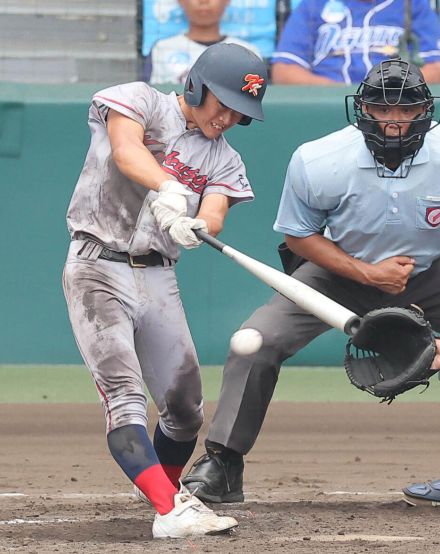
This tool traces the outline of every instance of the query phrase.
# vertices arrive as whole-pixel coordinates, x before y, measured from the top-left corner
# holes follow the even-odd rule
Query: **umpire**
[[[306,261],[293,272],[295,277],[360,315],[378,307],[419,305],[435,331],[440,331],[440,136],[433,119],[435,101],[418,67],[398,59],[390,59],[373,66],[355,95],[346,96],[346,110],[349,126],[315,141],[304,144],[295,151],[289,165],[274,229],[284,234],[288,248]],[[230,352],[225,365],[220,399],[205,442],[206,454],[196,461],[182,483],[202,500],[213,502],[243,502],[243,455],[248,453],[256,441],[277,381],[281,364],[330,327],[279,294],[275,294],[269,302],[256,310],[241,328],[255,328],[263,335],[263,346],[256,354],[241,356]],[[408,489],[414,498],[421,489],[414,486]],[[440,502],[440,490],[430,487],[425,498],[434,490]]]

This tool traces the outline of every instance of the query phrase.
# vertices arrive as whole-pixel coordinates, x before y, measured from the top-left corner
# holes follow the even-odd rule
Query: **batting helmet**
[[[264,120],[261,102],[266,89],[268,77],[264,62],[255,54],[246,48],[236,44],[218,43],[207,48],[196,61],[189,72],[184,89],[184,99],[189,106],[196,107],[202,105],[207,88],[211,91],[222,104],[244,116],[238,124],[247,125],[254,119]]]
[[[419,68],[398,58],[383,61],[373,67],[361,83],[355,95],[346,96],[346,112],[349,123],[353,124],[363,133],[367,147],[371,152],[374,158],[382,167],[376,164],[379,176],[385,176],[385,167],[389,162],[396,167],[402,164],[403,160],[409,160],[406,169],[401,171],[399,177],[406,177],[412,165],[413,159],[423,145],[426,133],[430,130],[434,111],[434,99]],[[373,117],[364,107],[369,106],[397,106],[410,107],[421,106],[425,108],[424,112],[413,119],[406,134],[397,136],[387,136],[380,127],[379,120]],[[380,121],[386,124],[395,123],[394,121],[385,119]],[[349,106],[349,99],[353,100],[351,114]]]

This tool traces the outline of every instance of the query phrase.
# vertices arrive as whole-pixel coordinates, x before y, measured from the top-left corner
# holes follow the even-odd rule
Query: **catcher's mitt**
[[[435,338],[430,325],[424,318],[421,311],[402,308],[384,308],[374,310],[366,314],[361,320],[359,328],[349,340],[346,347],[345,368],[350,381],[357,387],[381,398],[383,402],[390,402],[398,395],[419,385],[429,386],[429,379],[437,370],[431,370],[436,351]]]

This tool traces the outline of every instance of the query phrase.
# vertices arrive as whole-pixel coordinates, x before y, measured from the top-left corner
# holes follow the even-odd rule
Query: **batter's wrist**
[[[187,187],[175,180],[171,179],[167,179],[161,183],[158,189],[158,193],[173,193],[186,195],[190,194],[190,193]]]

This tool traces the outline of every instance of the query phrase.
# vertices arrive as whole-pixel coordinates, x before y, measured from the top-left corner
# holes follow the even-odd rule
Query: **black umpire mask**
[[[385,168],[394,170],[400,167],[400,171],[393,176],[403,178],[408,175],[415,157],[423,145],[426,133],[432,128],[432,124],[434,109],[434,99],[418,67],[400,59],[396,58],[381,62],[372,68],[360,85],[355,95],[346,96],[345,101],[347,118],[350,124],[354,125],[363,133],[366,145],[372,154],[376,164],[377,173],[379,177],[386,177]],[[402,109],[407,108],[420,108],[421,113],[411,120],[396,120],[388,119],[386,113],[383,120],[377,117],[377,108],[384,107],[392,108],[397,106]],[[386,134],[389,125],[400,130],[397,134]],[[409,124],[408,130],[402,134],[402,125]],[[352,113],[349,108],[348,98],[352,99]],[[375,117],[368,112],[370,106],[375,113]],[[385,126],[383,130],[379,122]]]

